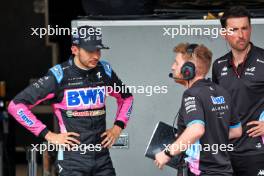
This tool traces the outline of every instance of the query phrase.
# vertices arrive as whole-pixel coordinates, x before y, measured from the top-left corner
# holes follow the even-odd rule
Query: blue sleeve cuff
[[[204,121],[200,120],[194,120],[190,122],[187,124],[187,128],[188,127],[194,124],[200,124],[205,125]]]
[[[236,128],[237,128],[241,126],[241,122],[238,123],[234,125],[228,127],[231,129]]]

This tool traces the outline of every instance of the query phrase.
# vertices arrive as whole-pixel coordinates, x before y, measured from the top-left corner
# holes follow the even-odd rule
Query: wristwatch
[[[166,150],[168,149],[164,150],[164,154],[169,157],[171,158],[175,157],[174,156],[170,154],[170,150]]]

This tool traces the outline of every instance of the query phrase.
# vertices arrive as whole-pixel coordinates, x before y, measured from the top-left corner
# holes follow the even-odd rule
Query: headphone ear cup
[[[183,79],[188,80],[190,80],[194,78],[195,76],[195,65],[191,62],[188,62],[184,63],[181,69],[181,74],[183,75]]]

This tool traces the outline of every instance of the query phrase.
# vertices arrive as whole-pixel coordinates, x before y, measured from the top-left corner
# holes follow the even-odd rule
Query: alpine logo
[[[247,68],[245,74],[245,75],[254,76],[254,72],[253,74],[254,71],[255,73],[256,67],[250,67],[252,68]]]
[[[258,176],[264,176],[264,170],[260,170],[258,174]]]
[[[250,67],[252,68],[247,68],[246,71],[250,72],[254,72],[255,71],[255,67]]]
[[[71,107],[86,106],[96,105],[105,103],[105,87],[97,87],[95,88],[86,88],[76,89],[66,90],[66,93],[67,107]]]
[[[215,97],[211,96],[211,101],[212,99],[213,104],[224,104],[225,102],[225,100],[223,96],[221,96]]]
[[[17,112],[17,113],[21,118],[28,126],[31,126],[35,123],[25,114],[23,109],[19,109]]]
[[[58,164],[59,172],[60,173],[61,173],[63,169],[60,164]]]

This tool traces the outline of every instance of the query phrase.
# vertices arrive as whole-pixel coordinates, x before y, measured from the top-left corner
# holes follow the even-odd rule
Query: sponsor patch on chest
[[[105,93],[106,95],[105,87],[97,87],[93,88],[87,88],[71,89],[65,90],[66,102],[67,107],[85,107],[89,108],[94,106],[99,107],[105,103]]]

